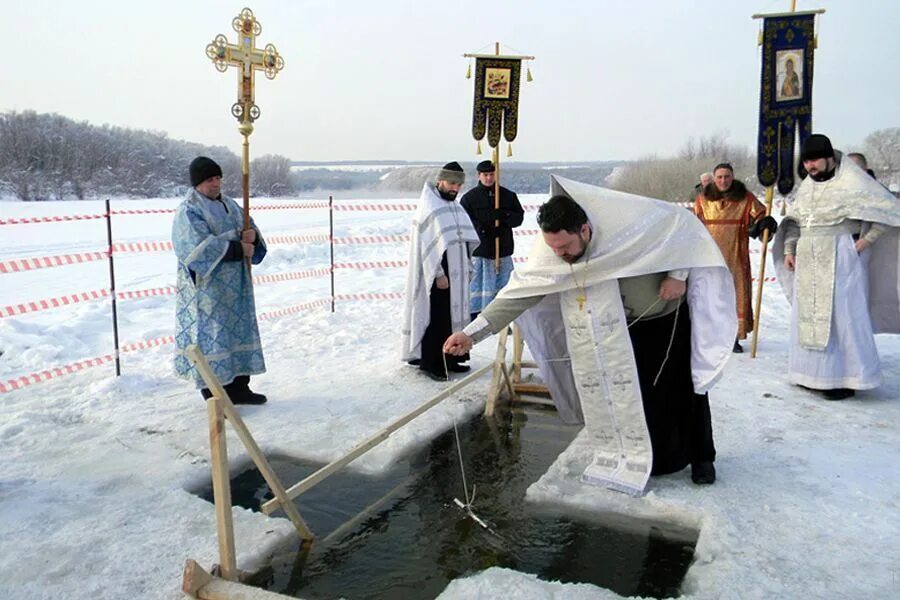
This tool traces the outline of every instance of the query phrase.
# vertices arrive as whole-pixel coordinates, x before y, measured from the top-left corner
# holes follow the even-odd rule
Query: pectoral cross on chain
[[[584,310],[584,306],[586,302],[586,297],[584,293],[585,292],[578,292],[580,293],[576,296],[576,300],[578,303],[579,310],[582,311]]]

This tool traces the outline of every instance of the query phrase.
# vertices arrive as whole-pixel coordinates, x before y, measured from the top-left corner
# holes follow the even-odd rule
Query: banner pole
[[[762,294],[765,281],[765,271],[767,252],[767,245],[769,241],[769,229],[764,229],[762,236],[761,260],[758,277],[757,293],[755,301],[754,312],[754,324],[751,348],[751,358],[756,358],[759,328],[761,317],[760,311],[761,307]],[[770,186],[766,188],[766,216],[771,216],[774,192],[774,186]]]
[[[495,212],[499,210],[500,206],[499,202],[500,198],[500,143],[499,140],[497,146],[494,150],[493,158],[495,169],[494,196],[494,204]],[[499,274],[500,270],[500,239],[499,232],[500,222],[499,218],[495,218],[495,238],[494,242],[495,250],[495,273]],[[500,56],[500,42],[495,42],[495,54]]]

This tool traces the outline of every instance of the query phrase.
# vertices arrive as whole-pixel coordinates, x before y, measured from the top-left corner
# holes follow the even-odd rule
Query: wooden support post
[[[495,365],[486,365],[470,374],[431,398],[421,406],[408,413],[373,435],[358,444],[340,458],[324,466],[303,480],[287,489],[286,493],[288,498],[293,499],[310,489],[389,437],[392,433],[472,382],[485,373],[492,369]],[[278,508],[280,503],[277,498],[268,501],[261,506],[262,512],[269,514]]]
[[[196,346],[190,346],[185,352],[193,362],[209,388],[215,396],[222,399],[221,403],[225,414],[251,458],[259,470],[286,514],[295,526],[302,539],[309,541],[315,539],[313,534],[300,515],[295,505],[289,499],[285,489],[259,447],[212,370],[205,357]],[[230,515],[230,495],[229,497],[229,517]]]
[[[283,595],[239,583],[218,578],[205,571],[201,566],[192,559],[187,559],[183,573],[182,591],[192,598],[204,600],[286,600],[292,598]]]
[[[221,403],[222,396],[215,395],[207,401],[209,427],[212,477],[220,566],[222,577],[232,581],[236,580],[236,565],[232,513],[231,494],[223,413]]]
[[[497,405],[502,389],[502,378],[501,365],[505,366],[506,358],[506,344],[508,337],[508,328],[504,328],[500,333],[495,360],[493,364],[494,371],[492,377],[489,387],[485,407],[484,416],[489,417],[493,417],[496,411]],[[512,402],[513,397],[509,398]]]
[[[517,384],[521,382],[522,358],[524,344],[520,329],[517,324],[513,324],[513,357],[512,378],[513,382]]]

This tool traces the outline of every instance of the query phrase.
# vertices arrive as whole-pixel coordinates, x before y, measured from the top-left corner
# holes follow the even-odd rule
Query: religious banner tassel
[[[512,149],[512,145],[508,143],[507,148],[507,157],[512,157],[513,155]]]
[[[528,82],[532,82],[533,80],[532,74],[530,70],[530,65],[526,64],[526,81]]]
[[[471,79],[471,62],[470,62],[467,68],[466,77],[466,79]]]
[[[480,141],[477,141],[476,148],[476,153],[477,155],[481,155],[482,153],[481,144],[480,146]]]

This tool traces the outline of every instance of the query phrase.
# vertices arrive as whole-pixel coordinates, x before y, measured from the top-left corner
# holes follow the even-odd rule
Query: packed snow
[[[711,488],[692,485],[688,471],[651,480],[647,495],[638,499],[578,483],[592,451],[579,438],[528,491],[526,500],[671,522],[700,529],[695,558],[682,587],[685,598],[883,598],[900,596],[900,435],[900,338],[878,336],[885,379],[883,386],[846,401],[830,402],[786,382],[788,305],[777,283],[769,281],[764,290],[759,356],[735,355],[711,397],[719,479]],[[214,507],[186,490],[209,480],[209,441],[205,405],[191,385],[172,376],[172,343],[123,353],[121,378],[108,362],[0,394],[0,446],[5,459],[0,470],[0,598],[180,598],[182,564],[191,557],[207,568],[217,561]],[[265,452],[329,462],[443,388],[398,360],[401,300],[346,300],[302,310],[283,310],[330,297],[327,276],[258,284],[257,313],[286,313],[259,321],[269,372],[253,378],[253,388],[268,395],[269,404],[238,409]],[[108,288],[109,263],[102,261],[0,274],[0,383],[113,352],[109,297],[10,316],[9,306]],[[0,225],[3,235],[0,262],[105,250],[106,220],[92,220]],[[351,465],[356,470],[379,473],[399,456],[482,410],[488,379],[483,379],[429,411]],[[533,575],[495,568],[453,581],[440,598],[613,598],[617,594],[591,585],[541,581]],[[233,511],[239,568],[253,570],[297,534],[289,521],[238,508]],[[174,295],[118,300],[120,338],[122,345],[168,337],[174,329]],[[119,292],[163,288],[174,283],[175,260],[171,251],[117,254],[114,274]],[[272,275],[328,267],[329,249],[326,243],[275,243],[254,275]],[[265,237],[328,233],[328,215],[325,209],[255,210],[254,217]],[[335,236],[406,235],[411,213],[396,211],[339,211],[335,213]],[[402,293],[405,268],[338,269],[336,294]],[[111,224],[116,243],[163,241],[169,238],[172,214],[115,215]],[[103,213],[100,202],[0,203],[0,219]],[[336,263],[407,260],[406,243],[336,245]],[[173,209],[180,200],[113,201],[114,210]],[[495,353],[495,339],[474,348],[473,367],[489,364]],[[230,428],[227,447],[234,467],[249,460]],[[294,199],[254,200],[256,206],[296,204]],[[531,238],[518,236],[517,256],[526,254]],[[524,228],[534,228],[534,212],[528,212]],[[525,196],[524,204],[538,204],[542,196]]]

